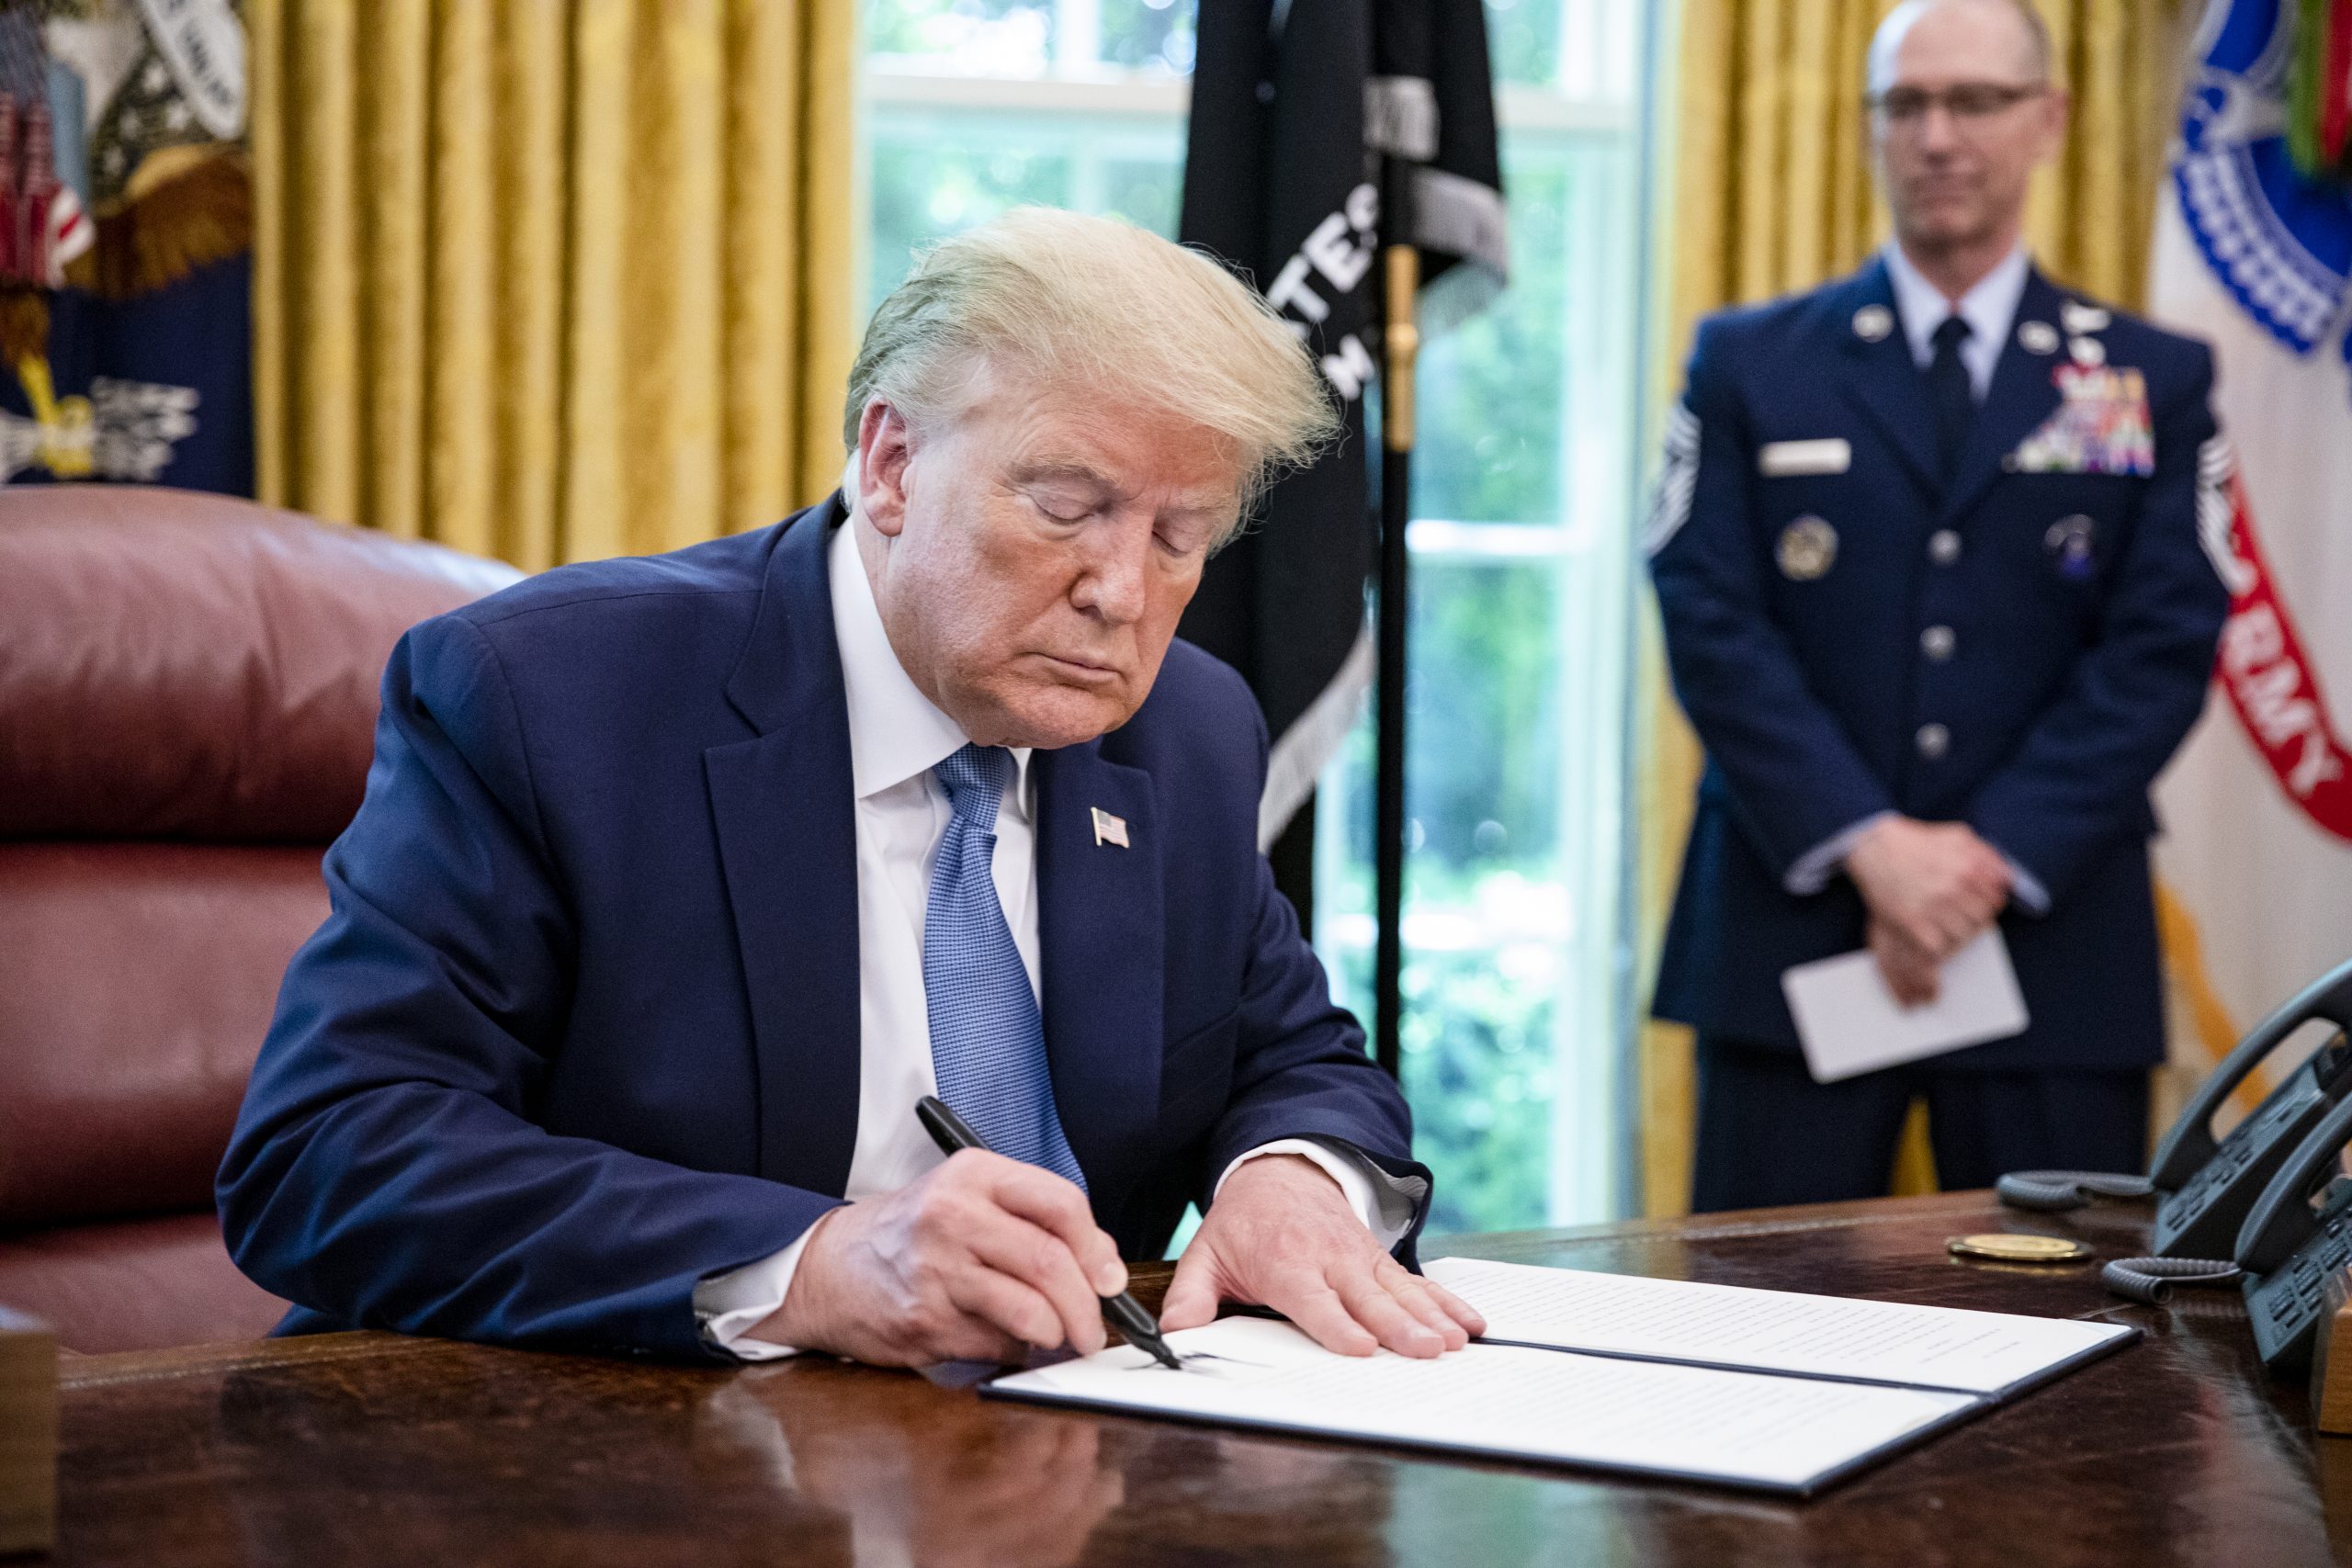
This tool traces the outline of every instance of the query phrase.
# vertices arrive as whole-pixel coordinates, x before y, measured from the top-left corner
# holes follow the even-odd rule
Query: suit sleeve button
[[[1921,757],[1930,761],[1939,760],[1949,750],[1951,737],[1947,727],[1937,723],[1929,723],[1919,728],[1915,738],[1917,751]]]

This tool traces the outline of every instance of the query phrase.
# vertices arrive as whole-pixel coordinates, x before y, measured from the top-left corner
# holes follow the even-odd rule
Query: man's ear
[[[2037,166],[2054,163],[2061,154],[2068,131],[2072,110],[2071,96],[2064,89],[2052,86],[2040,105],[2041,114],[2041,146],[2035,160]]]
[[[880,534],[895,537],[903,528],[907,503],[906,487],[912,438],[903,415],[883,398],[870,398],[861,415],[858,442],[859,462],[858,513]]]

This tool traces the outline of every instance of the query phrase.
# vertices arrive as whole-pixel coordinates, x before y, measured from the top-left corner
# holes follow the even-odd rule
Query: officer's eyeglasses
[[[1899,86],[1865,97],[1865,106],[1895,129],[1908,130],[1922,125],[1932,109],[1940,105],[1961,128],[1982,127],[2019,103],[2043,96],[2049,89],[2045,84],[2019,85],[1972,83],[1954,85],[1939,92],[1923,88]]]

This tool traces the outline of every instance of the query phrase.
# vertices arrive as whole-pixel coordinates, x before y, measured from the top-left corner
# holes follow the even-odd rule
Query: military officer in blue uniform
[[[2134,1169],[2144,1164],[2147,1071],[2164,1054],[2161,979],[2147,844],[2156,828],[2147,789],[2200,710],[2228,599],[2199,538],[2199,502],[2229,461],[2209,407],[2209,350],[2056,286],[2032,266],[2019,241],[2028,177],[2062,142],[2067,104],[2048,81],[2048,37],[2021,0],[1912,0],[1888,16],[1871,49],[1871,138],[1895,238],[1857,274],[1810,293],[1710,318],[1699,330],[1646,540],[1676,690],[1708,754],[1653,1008],[1698,1032],[1699,1122],[1693,1205],[1702,1211],[1882,1194],[1909,1102],[1925,1097],[1940,1184],[1973,1188],[2020,1167]],[[1932,998],[1943,961],[1997,923],[2030,1016],[2017,1036],[1828,1084],[1810,1077],[1781,980],[1791,966],[1868,946],[1900,1000]]]

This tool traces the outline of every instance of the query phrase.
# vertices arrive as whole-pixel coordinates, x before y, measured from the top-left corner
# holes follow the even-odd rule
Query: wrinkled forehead
[[[1029,366],[991,362],[976,367],[949,418],[1008,481],[1091,491],[1106,499],[1150,501],[1154,505],[1221,515],[1237,512],[1252,460],[1231,438],[1159,403],[1146,389],[1120,385],[1115,379],[1040,369]]]
[[[1877,95],[1898,85],[1939,85],[1963,81],[2017,83],[2042,80],[2048,73],[2033,28],[2015,0],[1905,0],[1885,17],[1873,36],[1868,57],[1868,91]]]

